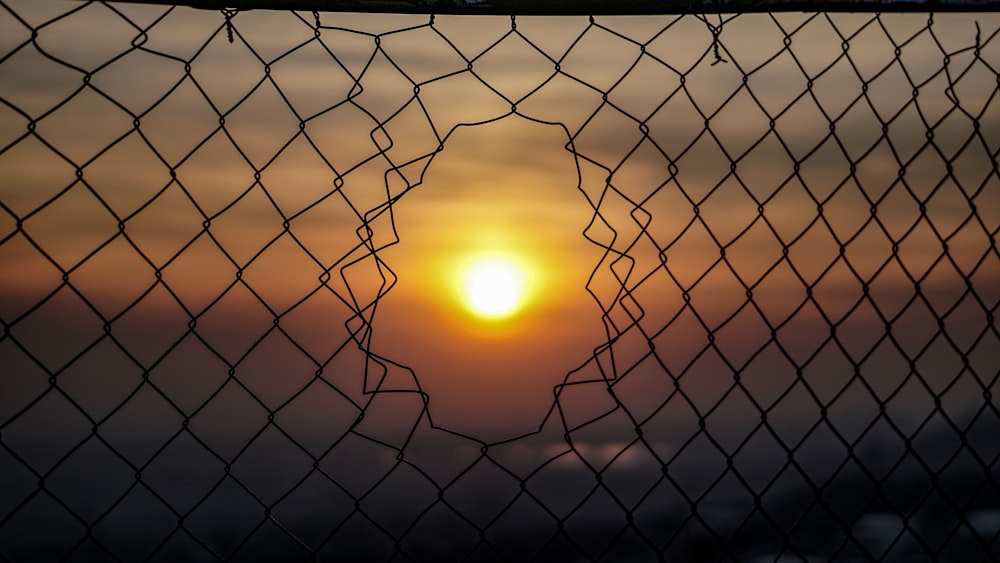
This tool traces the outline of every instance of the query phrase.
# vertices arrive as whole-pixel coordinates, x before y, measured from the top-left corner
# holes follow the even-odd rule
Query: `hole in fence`
[[[490,442],[537,430],[553,400],[553,388],[603,340],[599,308],[586,290],[586,283],[602,251],[582,236],[593,210],[578,187],[579,179],[572,154],[565,149],[568,137],[563,129],[515,116],[484,124],[458,127],[429,165],[423,181],[404,196],[393,210],[399,243],[380,254],[399,279],[381,301],[373,326],[373,351],[412,368],[430,399],[429,406],[434,423]]]
[[[978,14],[771,14],[707,17],[488,18],[322,14],[252,11],[228,19],[209,11],[49,0],[0,0],[0,74],[0,218],[0,560],[542,560],[998,560],[1000,520],[997,302],[1000,296],[997,56],[997,19]],[[430,398],[431,427],[415,382]]]

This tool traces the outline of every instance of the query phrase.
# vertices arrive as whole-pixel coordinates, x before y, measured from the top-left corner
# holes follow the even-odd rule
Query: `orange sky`
[[[104,317],[113,318],[156,283],[155,268],[190,313],[198,315],[240,275],[270,312],[240,284],[214,308],[247,320],[246,334],[220,329],[209,337],[231,359],[240,358],[276,315],[307,317],[300,332],[330,331],[307,347],[324,359],[349,337],[343,326],[360,308],[372,331],[371,352],[413,369],[441,424],[487,434],[500,422],[494,438],[531,429],[552,402],[552,388],[631,322],[639,310],[619,293],[626,286],[645,311],[639,327],[651,336],[682,315],[658,341],[682,366],[685,340],[700,341],[746,304],[746,289],[777,264],[754,291],[761,315],[777,325],[805,298],[804,282],[818,282],[813,297],[837,322],[861,296],[860,284],[827,229],[806,227],[817,217],[814,197],[825,198],[848,174],[848,162],[834,141],[824,143],[791,179],[792,158],[803,158],[829,131],[821,111],[839,115],[859,83],[850,65],[839,64],[817,81],[815,95],[794,103],[807,78],[837,58],[841,42],[823,21],[795,35],[797,61],[786,52],[748,79],[762,106],[774,114],[791,104],[774,126],[785,146],[772,134],[742,158],[729,179],[729,159],[742,155],[768,130],[768,119],[740,83],[742,77],[780,49],[781,36],[768,16],[742,16],[724,28],[727,64],[695,63],[712,45],[704,24],[688,17],[647,49],[676,67],[669,71],[605,29],[593,28],[562,62],[555,78],[552,62],[515,36],[494,52],[481,52],[511,29],[504,18],[437,18],[435,25],[473,63],[474,75],[455,51],[428,27],[385,36],[377,53],[371,36],[331,29],[321,35],[337,60],[313,41],[310,27],[289,14],[242,13],[235,22],[257,53],[218,34],[184,77],[182,60],[220,25],[219,15],[179,9],[154,29],[145,48],[113,61],[131,42],[135,30],[107,24],[93,9],[54,25],[39,38],[40,47],[93,73],[92,88],[38,122],[37,131],[52,147],[27,137],[0,154],[0,225],[6,237],[23,218],[23,231],[0,243],[0,314],[9,323],[60,285],[63,267],[73,285]],[[881,143],[823,209],[857,274],[868,279],[889,262],[870,289],[893,312],[892,295],[913,290],[903,267],[920,278],[933,306],[946,310],[962,280],[947,263],[930,270],[941,251],[938,233],[949,238],[949,257],[987,296],[1000,278],[995,251],[977,268],[997,227],[1000,194],[991,157],[979,142],[964,150],[950,179],[939,159],[919,159],[909,168],[908,186],[919,198],[945,179],[923,222],[915,199],[894,183],[899,163],[915,155],[926,125],[950,111],[938,51],[924,38],[904,52],[905,69],[921,85],[920,114],[910,105],[903,71],[896,65],[872,84],[872,103],[886,120],[905,107],[889,128],[898,156]],[[508,252],[526,263],[536,283],[523,312],[490,324],[469,315],[450,281],[455,262],[483,252]],[[80,86],[80,73],[26,48],[0,65],[0,97],[38,118]],[[996,80],[978,64],[956,92],[968,112],[981,112],[979,126],[993,152],[1000,123],[996,102],[984,109]],[[586,18],[526,19],[517,28],[556,60],[586,26]],[[839,131],[851,159],[875,142],[882,128],[864,101],[845,113]],[[730,353],[746,362],[759,335],[770,336],[758,318],[740,317],[718,336]],[[875,53],[856,69],[869,78],[892,59],[884,38],[870,28],[852,40],[851,51]],[[323,23],[377,31],[424,24],[427,18],[339,15]],[[892,186],[878,213],[886,230],[897,238],[918,222],[893,261],[891,244],[875,224],[853,237],[870,214],[864,195],[877,199]],[[647,42],[664,26],[644,18],[603,18],[608,28]],[[935,142],[946,151],[957,151],[971,133],[971,123],[957,115],[944,121]],[[970,20],[942,16],[936,29],[949,49],[968,44]],[[176,315],[177,304],[158,286],[138,316]],[[24,116],[5,108],[0,113],[0,145],[10,143],[25,126]],[[271,74],[292,108],[269,81],[230,113],[230,107],[265,76],[257,56],[271,63]],[[618,346],[622,372],[649,350],[627,338]],[[915,32],[926,17],[892,17],[899,38]],[[381,271],[361,243],[365,216],[379,260],[395,274]],[[122,8],[139,21],[151,22],[163,9],[132,6]],[[141,115],[141,139],[129,117],[99,92]],[[834,16],[847,34],[869,18]],[[969,221],[967,196],[973,197],[986,228]],[[197,87],[226,115],[226,132],[218,131],[219,118]],[[790,30],[807,16],[792,14],[777,18]],[[370,312],[383,280],[396,283]],[[684,289],[702,320],[684,314]],[[852,313],[860,324],[876,323],[873,311]],[[971,64],[967,51],[950,63],[958,70]],[[702,128],[707,113],[721,149]],[[511,412],[538,413],[505,426]],[[719,261],[719,244],[728,245],[728,268]],[[6,50],[24,38],[14,33],[3,40]],[[750,195],[766,202],[763,222]],[[983,16],[980,25],[995,30],[997,17]],[[791,270],[777,237],[790,244]],[[124,221],[124,239],[106,206]],[[803,327],[827,327],[813,314]],[[645,141],[636,118],[650,125]],[[363,88],[351,102],[355,76]],[[102,40],[85,40],[99,26]],[[637,72],[621,76],[639,58]],[[35,15],[23,1],[18,12]]]

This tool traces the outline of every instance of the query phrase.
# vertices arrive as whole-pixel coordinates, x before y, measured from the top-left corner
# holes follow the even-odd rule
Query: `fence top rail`
[[[697,13],[806,12],[987,12],[1000,11],[1000,0],[122,0],[129,3],[176,5],[212,10],[231,9],[249,10],[254,9],[341,12],[401,13],[484,15],[641,15]]]

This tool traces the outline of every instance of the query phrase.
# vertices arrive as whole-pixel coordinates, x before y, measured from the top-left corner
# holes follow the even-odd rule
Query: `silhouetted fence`
[[[991,561],[1000,559],[999,254],[1000,18],[990,13],[861,14],[793,13],[522,17],[221,10],[96,2],[0,0],[0,553],[2,561]],[[521,255],[538,289],[519,317],[493,323],[466,318],[444,276],[452,257],[478,249]],[[507,4],[464,2],[434,12],[502,11]],[[390,2],[371,11],[421,11]]]

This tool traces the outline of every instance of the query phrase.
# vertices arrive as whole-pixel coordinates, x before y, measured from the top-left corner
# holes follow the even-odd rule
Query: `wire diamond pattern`
[[[461,18],[246,12],[198,13],[186,8],[0,0],[5,37],[0,55],[0,257],[7,273],[0,291],[2,382],[0,428],[0,560],[74,560],[863,561],[1000,559],[1000,523],[997,307],[1000,300],[997,21],[992,15],[840,16],[833,14],[686,15],[643,18],[483,18],[467,28]],[[555,386],[551,408],[530,432],[493,441],[444,423],[419,373],[378,348],[378,308],[402,278],[388,253],[408,236],[394,223],[456,131],[506,120],[559,128],[576,166],[578,190],[592,213],[580,234],[603,254],[583,286],[593,299],[607,337]],[[84,29],[103,37],[77,45]]]

